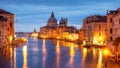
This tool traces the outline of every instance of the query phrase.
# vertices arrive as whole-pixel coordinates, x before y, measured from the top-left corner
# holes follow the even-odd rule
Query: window
[[[10,24],[10,27],[12,27],[12,21]]]
[[[101,29],[101,25],[99,23],[99,29]]]
[[[112,29],[111,27],[110,32],[112,35]]]
[[[110,41],[112,41],[112,35],[110,38]]]
[[[9,27],[8,30],[9,32]]]
[[[120,18],[119,20],[119,25],[120,23]]]
[[[112,18],[110,18],[110,22],[112,23]]]

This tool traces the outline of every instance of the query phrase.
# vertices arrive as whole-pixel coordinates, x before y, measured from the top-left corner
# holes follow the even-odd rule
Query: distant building
[[[82,28],[85,42],[88,44],[98,44],[102,45],[106,43],[106,31],[107,27],[106,29],[107,24],[106,21],[106,16],[94,15],[95,16],[90,16],[85,18],[83,21],[83,27]]]
[[[62,17],[59,23],[59,27],[67,27],[68,21],[66,17],[65,19],[63,18]]]
[[[6,43],[9,43],[7,44],[11,43],[14,38],[14,14],[9,12],[2,9],[0,9],[0,27],[1,25],[0,30],[0,37],[1,39],[0,40],[2,40],[3,37],[5,41],[6,40],[5,44]],[[4,35],[5,36],[3,36],[3,35]],[[3,41],[1,41],[1,42],[2,42]]]
[[[35,28],[31,35],[32,38],[38,38],[38,33]]]
[[[55,17],[53,11],[51,14],[51,17],[49,18],[46,26],[40,27],[40,31],[39,36],[41,38],[47,38],[60,39],[78,39],[78,35],[77,32],[76,34],[77,30],[74,26],[67,26],[68,22],[67,18],[61,18],[60,22],[59,23],[58,25],[57,20]]]
[[[55,17],[53,12],[52,11],[51,16],[48,20],[47,25],[49,27],[57,27],[58,26],[57,19]]]
[[[39,37],[46,38],[46,37],[49,38],[54,38],[52,37],[56,35],[53,35],[53,33],[56,34],[54,31],[56,30],[58,26],[57,19],[55,17],[53,12],[52,11],[50,18],[49,18],[46,26],[40,27],[40,33]]]

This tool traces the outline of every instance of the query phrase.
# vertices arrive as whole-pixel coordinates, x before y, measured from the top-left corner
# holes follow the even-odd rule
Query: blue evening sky
[[[33,31],[34,28],[36,28],[38,32],[40,28],[40,27],[46,25],[47,23],[47,21],[50,16],[52,11],[55,13],[55,17],[56,17],[58,21],[62,18],[60,17],[67,17],[69,21],[69,25],[73,25],[77,27],[77,28],[81,28],[82,22],[82,20],[86,17],[90,15],[98,14],[101,15],[105,15],[107,10],[115,10],[120,7],[120,0],[0,0],[0,8],[4,9],[11,12],[15,14],[15,30],[20,32],[25,32],[25,31],[29,32]]]

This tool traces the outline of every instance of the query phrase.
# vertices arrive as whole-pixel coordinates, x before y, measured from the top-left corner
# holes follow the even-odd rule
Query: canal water
[[[106,61],[109,60],[106,56],[103,51],[103,49],[95,48],[83,48],[82,45],[79,45],[69,42],[57,40],[53,40],[39,39],[35,39],[27,38],[28,40],[28,42],[23,45],[17,46],[19,47],[8,46],[2,49],[0,49],[0,68],[119,68],[120,66],[117,64],[116,64]]]

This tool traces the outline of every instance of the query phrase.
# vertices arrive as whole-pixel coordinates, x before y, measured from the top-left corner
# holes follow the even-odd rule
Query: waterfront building
[[[7,18],[6,18],[2,16],[0,16],[0,42],[2,45],[6,43],[7,43],[7,39],[5,38],[7,38],[6,31],[6,26],[5,25],[7,21]]]
[[[106,14],[107,18],[107,40],[108,44],[112,44],[112,43],[115,39],[117,37],[120,35],[119,32],[120,28],[118,27],[120,27],[119,22],[120,16],[119,18],[120,12],[120,8],[116,10],[113,10],[107,11],[107,16]]]
[[[0,38],[4,37],[6,41],[5,43],[8,44],[6,43],[10,44],[14,38],[14,14],[9,12],[2,9],[0,9],[0,25],[1,27],[0,28],[1,32],[0,30],[1,37]],[[1,35],[5,35],[5,37],[3,36]]]
[[[104,45],[106,42],[106,32],[107,28],[106,27],[107,25],[106,20],[106,16],[94,15],[95,16],[90,16],[85,18],[83,21],[83,25],[82,30],[83,28],[84,41],[88,44],[95,44]]]
[[[116,10],[116,13],[112,19],[112,25],[113,27],[112,26],[113,31],[112,36],[114,41],[117,37],[120,37],[120,8]]]

